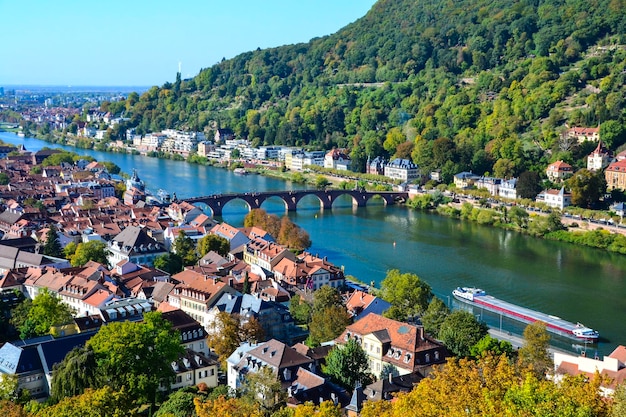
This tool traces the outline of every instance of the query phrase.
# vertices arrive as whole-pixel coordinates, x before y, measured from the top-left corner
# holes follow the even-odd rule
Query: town
[[[411,391],[449,357],[467,355],[480,343],[497,343],[473,315],[464,311],[450,312],[415,275],[391,271],[379,290],[345,279],[344,271],[329,260],[306,251],[307,242],[282,244],[277,241],[283,227],[290,227],[290,235],[298,235],[297,226],[282,225],[271,234],[257,224],[239,228],[216,221],[196,206],[165,194],[151,196],[136,171],[124,181],[109,173],[110,164],[85,159],[71,153],[48,149],[33,153],[8,146],[1,148],[0,171],[4,178],[0,190],[5,209],[0,215],[0,255],[4,345],[0,349],[0,371],[22,400],[43,401],[51,397],[61,401],[54,375],[61,375],[66,354],[92,345],[102,329],[113,329],[112,323],[153,323],[157,313],[175,333],[181,348],[174,357],[162,359],[167,366],[155,390],[162,395],[191,387],[228,387],[231,393],[249,391],[253,381],[258,390],[252,395],[269,409],[329,403],[354,416],[359,414],[367,402],[391,400],[397,393]],[[554,365],[543,365],[546,372],[580,374],[596,368],[618,379],[623,371],[623,346],[602,360],[560,353],[554,355]],[[21,306],[45,301],[64,306],[66,313],[55,322],[36,323],[34,310],[20,310]],[[350,352],[350,359],[362,358],[361,362],[337,369],[331,366],[339,352]],[[266,219],[268,214],[260,211],[249,216]],[[470,336],[470,342],[458,340],[458,333]],[[392,289],[399,285],[410,285],[400,293]],[[266,390],[273,386],[275,398],[268,398]],[[469,329],[458,322],[469,319]],[[353,376],[347,371],[356,366],[358,370]],[[269,229],[270,221],[259,222]],[[508,343],[509,355],[516,352]],[[615,386],[604,387],[611,393]]]

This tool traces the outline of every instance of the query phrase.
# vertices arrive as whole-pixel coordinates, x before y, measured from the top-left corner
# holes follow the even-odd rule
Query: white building
[[[565,192],[564,186],[560,190],[554,189],[545,190],[537,196],[536,202],[542,202],[549,206],[553,208],[557,208],[561,210],[571,205],[571,193]]]
[[[407,159],[396,158],[385,165],[384,170],[384,175],[389,178],[396,179],[406,182],[416,179],[420,178],[419,167],[411,161]]]

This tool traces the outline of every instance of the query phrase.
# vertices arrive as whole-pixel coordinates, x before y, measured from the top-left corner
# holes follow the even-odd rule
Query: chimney
[[[419,332],[419,334],[420,340],[424,340],[424,329],[421,325],[419,328],[418,326]]]

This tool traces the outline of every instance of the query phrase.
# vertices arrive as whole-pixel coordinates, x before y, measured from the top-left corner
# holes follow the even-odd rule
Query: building
[[[327,152],[324,157],[324,168],[327,168],[339,170],[344,170],[348,171],[351,170],[351,160],[345,149],[334,149]]]
[[[498,195],[503,198],[515,200],[517,197],[517,188],[516,190],[517,182],[517,178],[510,179],[501,181],[498,191]]]
[[[586,141],[599,141],[600,139],[599,128],[574,127],[565,131],[565,136],[568,138],[576,139],[578,143],[582,143]]]
[[[297,378],[299,369],[302,368],[309,370],[315,370],[310,368],[314,368],[312,359],[300,353],[291,347],[274,339],[272,339],[264,343],[255,346],[249,345],[242,349],[238,349],[227,359],[228,371],[227,378],[228,386],[234,389],[241,387],[246,377],[250,373],[256,373],[264,367],[268,367],[285,388],[289,387]],[[246,347],[250,347],[250,349],[246,351]]]
[[[599,171],[603,169],[608,166],[611,160],[611,153],[604,146],[600,139],[597,146],[592,153],[588,155],[587,162],[587,169],[590,171]]]
[[[462,172],[454,175],[454,183],[455,187],[461,189],[465,189],[474,186],[475,182],[479,180],[481,177],[469,171],[470,172]]]
[[[366,165],[366,173],[373,175],[384,175],[385,167],[387,161],[383,158],[378,156],[372,160],[368,157]]]
[[[620,345],[610,354],[601,360],[599,357],[587,357],[584,352],[579,356],[575,356],[564,353],[555,352],[553,360],[554,364],[554,376],[555,380],[560,380],[563,375],[585,375],[591,378],[597,372],[603,376],[608,377],[608,383],[603,384],[601,391],[607,396],[613,394],[615,388],[626,380],[626,346]]]
[[[561,160],[560,160],[548,165],[546,170],[546,174],[549,180],[555,182],[559,182],[573,174],[573,167],[569,164]]]
[[[168,253],[164,246],[156,240],[148,235],[147,231],[143,228],[136,226],[128,226],[108,243],[109,256],[108,259],[110,265],[116,265],[121,261],[128,261],[140,265],[152,266],[155,258]]]
[[[610,191],[614,189],[622,190],[626,190],[626,159],[622,159],[612,163],[606,168],[605,173],[605,178],[607,185],[607,191]]]
[[[475,182],[476,188],[481,189],[485,189],[493,196],[499,195],[499,191],[501,184],[503,180],[499,178],[486,177],[482,177]]]
[[[565,192],[565,188],[563,187],[560,189],[553,189],[545,190],[537,196],[536,201],[545,203],[548,207],[556,208],[562,210],[566,207],[571,206],[571,193]]]
[[[336,344],[341,345],[353,338],[361,345],[368,357],[370,366],[369,371],[372,375],[378,377],[384,369],[388,370],[392,369],[395,375],[404,375],[418,373],[425,375],[429,373],[432,365],[445,363],[447,352],[445,346],[425,333],[423,328],[383,317],[383,316],[371,313],[347,327],[345,331],[335,340]]]
[[[396,158],[384,166],[384,176],[392,179],[396,179],[404,182],[408,182],[420,178],[419,167],[411,161],[407,159]]]

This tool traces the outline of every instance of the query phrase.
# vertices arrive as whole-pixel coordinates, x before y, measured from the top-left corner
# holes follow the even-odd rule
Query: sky
[[[308,41],[312,38],[331,34],[366,14],[376,0],[268,0],[264,1],[238,0],[217,1],[213,0],[111,0],[104,2],[88,0],[0,0],[3,39],[0,49],[0,85],[143,86],[161,85],[167,81],[174,81],[180,64],[183,79],[197,75],[200,69],[210,67],[224,58],[228,59],[247,51]]]

